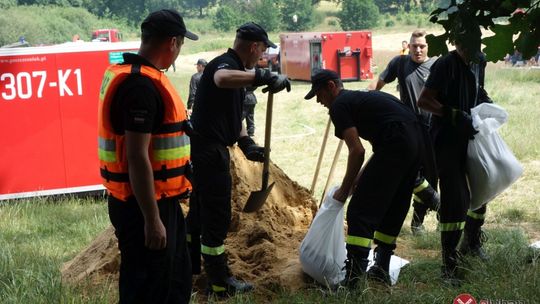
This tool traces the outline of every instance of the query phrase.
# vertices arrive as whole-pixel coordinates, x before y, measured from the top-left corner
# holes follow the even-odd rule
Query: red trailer
[[[372,53],[372,36],[370,31],[351,31],[349,32],[316,32],[288,33],[280,34],[281,54],[280,53],[281,67],[281,72],[285,74],[292,79],[309,81],[314,70],[322,68],[332,70],[338,73],[344,81],[350,81],[373,78],[373,73],[371,69]]]
[[[0,200],[41,195],[80,192],[102,189],[97,154],[97,114],[99,91],[104,71],[109,64],[122,61],[122,52],[136,52],[140,42],[97,43],[83,42],[76,42],[53,46],[5,49],[0,48],[0,185]]]

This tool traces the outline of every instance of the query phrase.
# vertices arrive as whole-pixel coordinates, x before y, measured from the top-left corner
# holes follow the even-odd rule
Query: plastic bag
[[[473,121],[473,125],[479,132],[468,145],[466,169],[467,169],[468,179],[471,195],[471,201],[470,210],[476,210],[493,199],[518,179],[523,174],[523,168],[519,162],[497,132],[497,129],[506,122],[508,118],[508,113],[501,107],[493,104],[483,103],[470,110]]]
[[[344,231],[344,204],[334,199],[333,196],[338,187],[334,187],[328,192],[307,233],[300,246],[300,260],[303,271],[309,275],[318,282],[328,287],[332,288],[339,284],[345,277],[345,270],[344,270],[346,254]]]

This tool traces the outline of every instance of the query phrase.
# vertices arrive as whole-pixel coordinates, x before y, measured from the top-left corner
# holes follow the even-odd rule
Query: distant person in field
[[[429,128],[431,113],[418,108],[417,101],[425,82],[429,75],[431,67],[437,58],[427,56],[428,50],[428,45],[425,38],[426,34],[425,30],[416,30],[411,35],[408,55],[399,55],[393,58],[377,80],[371,83],[368,88],[372,90],[380,90],[388,83],[390,83],[397,79],[401,102],[410,108],[419,118],[427,133]],[[432,155],[428,153],[424,168],[420,171],[415,183],[413,194],[413,205],[414,209],[411,227],[413,234],[421,233],[424,229],[423,222],[428,209],[438,211],[440,203],[440,198],[434,187],[436,187],[436,172]]]
[[[402,43],[402,47],[400,53],[400,55],[405,55],[409,54],[409,46],[407,41],[405,40],[403,40]]]
[[[207,64],[206,60],[201,58],[197,60],[196,65],[195,63],[197,72],[193,74],[190,80],[189,89],[189,95],[187,105],[187,109],[189,114],[191,114],[194,104],[195,98],[202,74]]]
[[[343,84],[337,73],[329,70],[320,70],[311,77],[312,86],[305,99],[316,97],[317,102],[328,108],[330,117],[335,127],[335,136],[345,141],[349,152],[345,175],[339,189],[334,194],[334,199],[343,202],[352,194],[347,211],[348,235],[346,241],[347,253],[345,286],[353,288],[366,273],[369,253],[373,242],[377,245],[375,252],[375,264],[367,273],[368,278],[390,285],[389,266],[403,222],[408,212],[414,185],[423,153],[423,143],[420,125],[414,113],[394,96],[380,91],[353,91],[344,89]],[[364,165],[365,151],[360,138],[368,141],[372,144],[373,155]]]
[[[253,137],[255,132],[254,110],[257,103],[257,99],[254,93],[257,87],[248,86],[250,87],[246,87],[246,95],[244,99],[243,108],[242,119],[246,121],[246,129],[248,136]]]
[[[123,63],[109,66],[105,73],[100,93],[98,124],[99,128],[98,149],[101,176],[108,193],[108,207],[110,220],[115,229],[120,254],[119,303],[189,303],[191,296],[191,265],[187,247],[185,222],[180,202],[188,197],[192,187],[187,177],[190,171],[190,140],[188,136],[186,109],[174,87],[162,70],[168,68],[178,57],[185,39],[197,40],[198,36],[188,31],[178,11],[165,9],[150,13],[141,24],[141,43],[138,54],[124,53]]]
[[[480,51],[480,41],[477,47],[468,47],[466,43],[475,42],[475,37],[479,37],[481,33],[471,33],[468,28],[456,32],[460,33],[452,43],[456,46],[455,50],[440,58],[433,66],[430,74],[418,99],[418,106],[422,109],[432,113],[431,133],[435,151],[439,181],[440,195],[440,218],[439,229],[441,234],[442,256],[442,277],[448,284],[459,285],[462,277],[458,270],[461,255],[469,254],[484,260],[489,259],[483,248],[483,244],[486,239],[482,229],[486,214],[486,205],[474,211],[470,210],[470,192],[467,180],[466,163],[468,142],[478,133],[472,124],[471,109],[483,102],[492,102],[484,88],[484,83],[486,63],[484,56]],[[458,248],[463,233],[463,238]]]

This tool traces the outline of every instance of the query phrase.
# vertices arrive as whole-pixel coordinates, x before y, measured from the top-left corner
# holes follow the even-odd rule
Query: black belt
[[[155,171],[153,173],[154,180],[160,180],[166,182],[167,179],[185,175],[191,165],[180,166],[182,167],[171,168],[169,169],[163,164],[161,170]],[[112,172],[108,170],[106,166],[104,168],[100,168],[100,173],[102,178],[104,178],[107,182],[111,181],[116,182],[129,182],[129,173],[122,173]]]

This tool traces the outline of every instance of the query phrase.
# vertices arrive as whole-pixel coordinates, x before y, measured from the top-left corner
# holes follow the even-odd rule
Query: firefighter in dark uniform
[[[453,284],[459,284],[459,276],[456,272],[458,264],[458,245],[464,229],[465,234],[459,249],[460,254],[472,254],[486,260],[487,256],[482,247],[484,237],[481,228],[484,222],[486,210],[485,206],[475,211],[468,211],[470,204],[470,194],[466,178],[466,158],[468,142],[472,139],[477,132],[473,127],[470,113],[470,109],[483,102],[492,102],[484,89],[484,76],[486,63],[480,51],[480,42],[475,50],[464,48],[461,41],[471,41],[466,32],[462,36],[458,36],[455,41],[456,49],[438,60],[434,65],[418,101],[418,106],[433,113],[431,131],[435,148],[441,200],[439,228],[441,232],[442,254],[443,261],[442,278]]]
[[[408,211],[415,181],[423,154],[423,145],[420,126],[414,113],[392,95],[377,91],[355,91],[345,90],[339,77],[334,71],[321,70],[312,76],[312,89],[304,98],[309,100],[316,95],[317,101],[329,109],[329,113],[335,128],[335,135],[346,142],[349,152],[346,172],[341,185],[334,195],[335,199],[342,202],[352,193],[347,212],[348,234],[347,238],[346,285],[352,287],[366,271],[371,243],[377,244],[375,251],[375,264],[368,273],[368,278],[378,280],[390,285],[389,268],[390,259],[396,246],[396,240]],[[360,173],[364,160],[365,150],[359,137],[370,142],[373,148],[373,155]]]
[[[191,118],[195,134],[192,138],[192,159],[194,171],[194,197],[190,202],[190,211],[188,215],[188,230],[191,238],[194,263],[197,263],[197,239],[200,233],[200,250],[204,259],[204,268],[208,278],[209,292],[222,296],[228,296],[238,292],[250,291],[254,286],[234,278],[228,266],[224,243],[231,221],[231,190],[230,159],[228,147],[237,144],[249,160],[260,162],[264,161],[264,148],[257,145],[248,135],[242,123],[242,112],[246,86],[266,86],[271,92],[276,93],[286,88],[290,92],[290,83],[285,75],[275,75],[264,69],[245,70],[252,69],[264,51],[269,47],[277,47],[268,38],[266,31],[256,23],[246,23],[238,28],[233,48],[209,62],[204,71],[196,95],[195,104]]]
[[[108,194],[109,216],[117,237],[120,254],[119,303],[189,303],[191,296],[191,266],[186,241],[186,233],[184,219],[179,201],[187,197],[192,186],[187,177],[190,170],[190,159],[186,109],[178,94],[162,70],[168,68],[178,56],[185,38],[197,40],[197,36],[187,30],[181,16],[175,10],[161,10],[152,13],[141,23],[142,41],[138,54],[125,53],[123,64],[109,66],[105,73],[100,92],[98,124],[99,128],[98,149],[101,175]]]
[[[425,129],[425,141],[429,140],[425,145],[431,145],[428,133],[430,119],[431,113],[422,110],[417,107],[417,99],[429,74],[431,67],[437,58],[427,56],[428,52],[428,45],[425,38],[427,33],[423,30],[415,30],[411,35],[408,45],[409,50],[408,55],[400,55],[393,58],[390,62],[387,67],[380,75],[379,79],[369,85],[368,89],[380,90],[388,83],[393,82],[397,77],[400,96],[400,100],[417,114],[420,121]],[[434,167],[433,155],[428,152],[424,161],[424,165],[416,180],[413,192],[413,217],[411,223],[411,231],[415,235],[424,231],[423,223],[428,209],[438,211],[440,203],[440,197],[432,185],[436,185],[436,170]],[[431,146],[428,148],[431,153]]]

